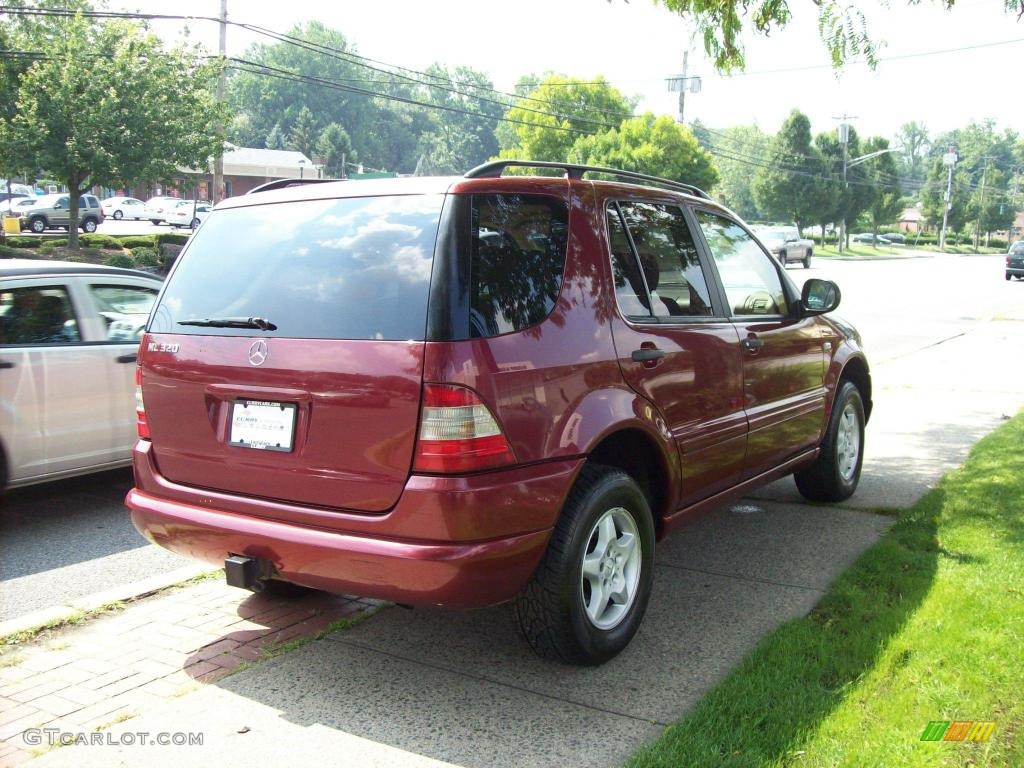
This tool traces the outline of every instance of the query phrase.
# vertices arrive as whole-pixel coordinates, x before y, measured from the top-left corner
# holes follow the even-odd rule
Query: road
[[[121,471],[11,492],[0,504],[0,621],[158,573],[172,571],[187,561],[146,543],[133,528],[121,502],[131,483],[130,471]],[[799,284],[809,276],[837,280],[844,296],[837,314],[855,324],[861,332],[875,372],[876,387],[922,374],[900,364],[914,353],[965,335],[993,318],[1024,309],[1024,282],[1003,280],[1003,258],[998,256],[964,257],[936,257],[862,262],[817,258],[810,270],[791,267],[788,274]],[[886,506],[882,480],[897,466],[881,459],[904,452],[906,446],[872,441],[870,430],[867,438],[865,480],[857,497],[864,505]],[[972,376],[999,379],[1001,368],[999,359],[975,364]],[[767,498],[797,501],[790,481],[784,479],[768,490]],[[147,222],[107,222],[106,225],[156,229]],[[952,368],[932,375],[947,376],[952,384],[963,372]],[[921,461],[937,459],[922,446]],[[871,472],[879,482],[872,484]],[[1019,384],[1006,382],[1011,389]]]

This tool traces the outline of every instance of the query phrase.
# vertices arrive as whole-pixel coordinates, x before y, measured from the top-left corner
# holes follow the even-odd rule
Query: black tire
[[[46,228],[46,220],[42,217],[34,217],[29,222],[29,229],[36,234],[40,234],[44,232]]]
[[[113,216],[114,220],[121,220],[123,217],[123,212],[119,209],[114,211]]]
[[[536,653],[545,658],[578,665],[597,665],[609,660],[625,648],[638,630],[646,610],[653,581],[654,526],[647,499],[631,477],[619,469],[597,464],[586,464],[578,477],[554,530],[543,559],[532,579],[515,599],[514,609],[521,632]],[[632,585],[631,596],[625,603],[616,603],[609,594],[606,602],[594,594],[590,579],[584,577],[584,559],[589,555],[593,562],[594,582],[604,578],[604,590],[619,583],[619,591]],[[628,535],[637,547],[626,550],[605,546],[603,559],[598,551],[604,525],[610,518],[615,544],[623,543]],[[604,606],[597,617],[608,625],[605,629],[594,622],[585,603],[589,596],[596,606]]]
[[[803,260],[803,266],[805,269],[809,269],[811,265],[812,254],[812,250],[808,249]]]
[[[788,261],[786,252],[779,252],[779,261],[782,266],[786,268]]]
[[[150,219],[150,221],[154,226],[160,224],[162,220],[158,219]]]
[[[98,224],[94,218],[88,218],[83,221],[81,225],[82,230],[87,233],[93,233],[97,230]]]
[[[191,225],[191,229],[193,230],[197,229],[201,222],[199,218],[197,217],[192,220]]]
[[[1005,275],[1005,280],[1007,280],[1007,281],[1011,280],[1011,275],[1008,271]]]
[[[865,418],[862,398],[856,386],[848,381],[842,381],[834,401],[821,452],[813,465],[794,474],[798,490],[806,498],[813,501],[836,502],[850,497],[855,491],[858,484],[863,462],[864,432]],[[857,441],[855,459],[851,455],[854,449],[849,443],[850,429],[854,429]],[[854,424],[849,423],[851,418],[855,420]]]

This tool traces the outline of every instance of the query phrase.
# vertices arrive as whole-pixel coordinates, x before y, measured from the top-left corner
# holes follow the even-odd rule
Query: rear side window
[[[301,201],[212,211],[172,274],[149,327],[151,332],[214,335],[252,335],[254,330],[191,324],[197,321],[261,318],[276,326],[275,330],[259,331],[259,335],[296,338],[423,340],[425,332],[427,300],[443,194]]]
[[[568,212],[564,202],[548,197],[511,194],[472,195],[472,225],[470,279],[470,336],[488,337],[522,330],[543,320],[553,309],[561,287],[567,246]]]

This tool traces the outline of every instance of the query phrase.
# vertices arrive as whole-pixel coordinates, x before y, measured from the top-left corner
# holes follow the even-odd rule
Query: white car
[[[168,212],[182,200],[180,198],[165,196],[158,196],[150,198],[146,201],[144,209],[144,218],[149,220],[155,225],[159,224],[166,221]]]
[[[7,201],[0,202],[0,214],[4,215],[11,214],[18,216],[25,210],[34,206],[39,198],[32,196],[30,197],[19,197],[13,198]]]
[[[208,215],[213,208],[210,203],[185,200],[180,202],[167,213],[165,221],[173,227],[185,227],[196,229]]]
[[[138,199],[129,197],[111,197],[102,201],[101,205],[104,212],[105,216],[117,220],[126,219],[135,220],[139,220],[147,218],[145,211],[146,204],[142,201]]]
[[[10,259],[0,263],[0,490],[128,465],[136,437],[135,366],[139,340],[162,282],[157,278],[137,271],[69,262]]]

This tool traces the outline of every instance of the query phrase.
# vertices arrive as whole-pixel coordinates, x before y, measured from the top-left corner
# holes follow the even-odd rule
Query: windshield
[[[261,318],[260,335],[299,338],[422,340],[425,335],[427,298],[443,195],[426,195],[317,200],[225,209],[211,213],[173,271],[150,326],[150,332],[215,335],[253,335],[253,324],[242,325],[238,319]]]

